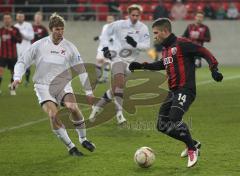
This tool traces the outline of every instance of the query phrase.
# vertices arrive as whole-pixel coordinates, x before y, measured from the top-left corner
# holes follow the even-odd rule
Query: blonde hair
[[[37,11],[35,14],[35,16],[38,15],[43,16],[43,13],[41,11]]]
[[[141,6],[137,4],[134,4],[130,5],[127,9],[128,14],[129,14],[134,10],[138,10],[141,14],[143,11],[143,10],[142,6]]]
[[[55,12],[56,13],[54,13],[50,16],[49,23],[49,28],[51,31],[53,27],[64,27],[65,25],[65,21],[63,17],[59,15]]]

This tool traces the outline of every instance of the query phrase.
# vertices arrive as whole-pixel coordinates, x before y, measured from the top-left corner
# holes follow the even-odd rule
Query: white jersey
[[[85,88],[87,94],[92,94],[92,90],[91,87],[86,87],[90,85],[89,84],[88,76],[83,65],[83,61],[80,56],[80,54],[77,49],[72,43],[65,39],[64,39],[57,45],[54,44],[50,36],[49,36],[35,42],[18,60],[15,66],[14,71],[14,80],[21,80],[22,77],[26,70],[31,64],[35,64],[36,68],[33,78],[33,83],[40,85],[48,85],[46,86],[65,84],[66,83],[70,83],[72,79],[72,76],[70,68],[74,68],[74,69],[79,75],[82,84]],[[82,65],[81,69],[80,71],[76,69],[75,65]]]
[[[23,53],[24,52],[31,46],[31,40],[35,39],[34,38],[34,31],[31,23],[27,22],[23,22],[22,24],[16,23],[14,26],[18,28],[22,36],[22,41],[21,43],[17,43],[17,52],[19,58]]]
[[[150,37],[148,27],[143,23],[139,21],[135,24],[133,25],[130,20],[130,19],[127,20],[119,20],[109,24],[105,31],[103,33],[101,37],[103,47],[109,47],[109,48],[112,52],[111,51],[113,61],[122,61],[131,62],[139,58],[139,51],[148,49],[150,46]],[[137,44],[136,48],[127,43],[125,38],[127,35],[132,37],[137,43]],[[114,42],[112,46],[111,46],[109,42],[110,38],[113,34],[114,38]]]

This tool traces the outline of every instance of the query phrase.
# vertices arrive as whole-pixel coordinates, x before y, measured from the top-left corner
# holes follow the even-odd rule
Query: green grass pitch
[[[94,153],[90,153],[82,148],[79,143],[75,130],[69,130],[69,135],[80,150],[84,152],[85,156],[81,158],[70,157],[67,152],[64,146],[55,136],[51,131],[48,119],[39,106],[33,88],[32,84],[27,88],[22,85],[17,89],[17,96],[10,96],[7,86],[10,77],[7,70],[1,87],[2,93],[0,96],[0,176],[114,176],[165,176],[169,175],[174,176],[211,176],[215,175],[222,176],[236,176],[240,175],[240,83],[239,67],[221,67],[220,69],[224,76],[224,80],[221,84],[212,81],[210,73],[207,68],[197,69],[197,97],[190,109],[184,116],[184,120],[191,125],[191,130],[193,137],[201,141],[202,145],[201,153],[198,164],[194,168],[186,169],[187,159],[180,158],[180,153],[185,147],[182,143],[172,139],[158,132],[155,128],[155,122],[159,107],[159,105],[151,107],[144,107],[138,108],[137,113],[133,115],[125,114],[130,124],[132,124],[131,128],[118,128],[114,119],[109,122],[88,130],[88,138],[96,144],[97,148]],[[152,148],[156,154],[156,159],[154,165],[150,168],[146,169],[140,168],[134,163],[133,156],[137,148],[142,146],[147,146]],[[106,86],[101,85],[95,95],[101,95]],[[136,125],[140,123],[140,127]]]

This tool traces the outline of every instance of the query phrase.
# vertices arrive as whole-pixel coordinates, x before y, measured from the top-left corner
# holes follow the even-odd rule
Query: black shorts
[[[190,106],[193,102],[195,98],[195,94],[194,94],[190,91],[187,89],[182,88],[175,91],[170,91],[168,94],[161,107],[160,106],[159,116],[166,117],[168,117],[170,113],[173,114],[179,114],[179,117],[175,117],[179,120],[181,119],[183,114],[188,110]],[[176,111],[176,108],[178,112],[182,112],[181,113],[173,112],[170,111]]]
[[[7,67],[9,70],[13,71],[14,69],[14,67],[17,61],[17,59],[15,58],[8,59],[4,58],[0,58],[0,67],[5,67],[3,68]]]

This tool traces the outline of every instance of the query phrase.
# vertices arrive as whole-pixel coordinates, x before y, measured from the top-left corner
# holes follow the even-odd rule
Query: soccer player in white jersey
[[[139,21],[142,11],[142,7],[135,4],[128,7],[128,19],[124,20],[119,20],[114,22],[109,25],[102,35],[102,41],[103,49],[102,49],[104,57],[111,60],[111,74],[113,78],[112,87],[111,89],[107,90],[99,102],[96,103],[89,117],[90,121],[94,121],[98,112],[109,102],[114,98],[114,102],[116,106],[116,116],[118,124],[126,122],[125,118],[122,111],[123,99],[123,91],[127,74],[131,73],[128,69],[129,63],[139,58],[139,51],[148,49],[150,46],[150,39],[148,27],[143,23]],[[111,36],[114,36],[114,41],[113,46],[109,47],[110,43],[109,41]]]
[[[110,68],[110,61],[109,59],[104,57],[103,55],[102,48],[103,48],[102,41],[102,35],[105,31],[110,23],[111,23],[115,20],[113,15],[108,15],[106,20],[107,22],[108,23],[104,25],[102,29],[101,35],[93,38],[95,39],[93,40],[98,40],[99,38],[99,45],[97,50],[96,63],[96,71],[98,83],[104,83],[108,81],[109,72]],[[112,45],[114,41],[113,36],[112,36],[109,41],[111,45]]]
[[[69,137],[65,128],[61,121],[57,115],[58,111],[57,105],[63,104],[71,113],[73,125],[74,125],[79,136],[79,140],[83,147],[92,152],[95,148],[94,144],[88,141],[86,137],[86,130],[83,116],[77,105],[71,84],[72,75],[70,70],[74,69],[79,75],[80,80],[85,89],[88,101],[91,105],[94,97],[93,96],[92,89],[83,62],[77,49],[72,43],[64,38],[63,37],[65,22],[63,18],[55,13],[50,17],[49,28],[51,32],[51,35],[37,41],[19,58],[14,70],[14,81],[11,86],[16,87],[21,81],[22,77],[26,70],[31,64],[35,64],[36,68],[33,78],[34,85],[34,89],[44,112],[46,112],[50,118],[50,123],[53,131],[56,135],[66,146],[69,151],[69,154],[75,156],[81,156],[83,155],[75,146]]]
[[[34,31],[31,23],[25,21],[25,14],[23,12],[19,11],[16,15],[16,19],[17,23],[14,26],[18,28],[22,36],[22,42],[17,44],[17,50],[18,58],[31,46],[31,42],[34,38]],[[27,68],[25,76],[26,76],[26,80],[25,85],[28,85],[30,78],[30,68]]]

